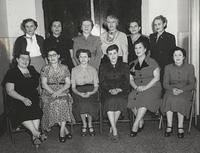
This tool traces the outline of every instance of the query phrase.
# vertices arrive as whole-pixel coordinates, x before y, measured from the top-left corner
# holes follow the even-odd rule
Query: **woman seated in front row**
[[[91,57],[91,53],[89,50],[85,49],[80,49],[76,51],[76,56],[80,63],[79,65],[72,69],[72,75],[71,77],[72,89],[74,93],[74,98],[73,111],[77,121],[80,116],[83,124],[81,131],[81,136],[86,136],[88,131],[91,136],[92,136],[96,135],[92,124],[92,120],[96,119],[98,115],[99,110],[98,97],[97,93],[99,80],[98,81],[98,77],[97,70],[89,64],[89,61]]]
[[[176,47],[173,52],[173,57],[174,63],[166,66],[165,69],[163,86],[166,91],[165,96],[164,94],[163,103],[161,109],[164,112],[166,112],[167,118],[167,125],[165,133],[165,137],[169,137],[171,135],[172,131],[172,127],[173,112],[177,112],[178,116],[178,132],[177,134],[178,138],[183,138],[184,136],[183,121],[184,123],[184,116],[189,117],[190,108],[191,108],[192,89],[194,89],[195,83],[194,66],[185,62],[186,55],[186,51],[182,48]]]
[[[49,64],[43,67],[41,71],[41,79],[42,85],[43,91],[42,89],[41,97],[43,104],[43,112],[44,114],[42,120],[42,126],[44,130],[49,131],[50,131],[52,126],[54,126],[54,124],[60,124],[59,141],[62,143],[66,141],[66,139],[70,139],[73,137],[72,136],[66,127],[66,122],[75,123],[75,121],[72,112],[72,106],[73,100],[69,92],[70,84],[70,73],[67,66],[61,64],[60,59],[59,61],[60,56],[60,52],[58,50],[54,49],[49,49],[47,52],[47,56]]]
[[[105,63],[101,63],[100,68],[99,75],[102,98],[103,103],[104,107],[104,111],[106,112],[111,126],[110,128],[109,135],[112,141],[114,142],[118,142],[119,140],[118,131],[116,125],[119,117],[122,112],[126,111],[127,101],[129,90],[129,69],[128,64],[124,63],[120,60],[118,60],[118,50],[119,50],[118,46],[114,44],[114,45],[109,46],[106,51],[109,59],[109,62]]]
[[[131,137],[135,137],[137,134],[137,132],[139,132],[143,129],[144,125],[144,121],[143,118],[147,110],[152,111],[150,112],[155,112],[158,110],[161,103],[161,85],[159,80],[160,78],[160,70],[158,65],[156,61],[148,56],[146,56],[147,52],[147,47],[145,41],[141,40],[139,40],[135,42],[135,47],[134,47],[137,58],[132,64],[130,71],[131,71],[130,83],[133,89],[131,93],[129,95],[128,101],[128,105],[127,107],[131,109],[136,117],[132,127],[132,130],[130,134]]]
[[[5,86],[8,96],[8,98],[7,103],[12,123],[13,123],[15,127],[17,127],[22,124],[25,128],[26,128],[32,133],[32,137],[33,143],[36,147],[40,145],[42,141],[41,133],[39,130],[40,120],[42,116],[42,111],[39,106],[39,98],[37,88],[39,84],[39,74],[35,69],[34,67],[29,65],[30,61],[30,57],[29,52],[26,51],[18,53],[15,58],[16,58],[17,63],[14,68],[10,69],[7,73],[4,79]]]

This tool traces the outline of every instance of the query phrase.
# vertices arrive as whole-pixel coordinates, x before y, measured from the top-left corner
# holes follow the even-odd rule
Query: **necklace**
[[[117,39],[119,32],[117,31],[113,32],[108,32],[104,40],[105,43],[107,44],[111,44]]]

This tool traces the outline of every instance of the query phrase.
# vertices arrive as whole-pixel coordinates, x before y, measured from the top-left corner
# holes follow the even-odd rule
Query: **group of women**
[[[153,21],[153,25],[154,33],[149,38],[141,34],[141,24],[136,20],[132,20],[129,24],[129,35],[117,30],[118,20],[114,15],[108,15],[106,21],[107,31],[99,37],[91,35],[93,24],[90,19],[83,19],[81,22],[81,34],[71,40],[62,35],[62,25],[60,20],[54,20],[51,24],[51,32],[49,37],[44,40],[41,36],[36,35],[37,22],[32,19],[25,19],[22,24],[25,34],[16,40],[14,50],[15,67],[9,70],[6,75],[4,81],[5,86],[9,98],[8,105],[11,113],[10,116],[17,127],[20,123],[32,132],[32,136],[33,144],[40,145],[47,137],[39,130],[40,120],[42,129],[49,132],[56,123],[60,126],[59,141],[64,142],[72,137],[71,133],[66,127],[67,122],[73,123],[80,120],[82,121],[81,136],[89,135],[94,136],[95,132],[92,122],[98,117],[99,109],[99,103],[98,98],[99,94],[103,105],[103,112],[107,115],[110,124],[109,135],[110,139],[114,142],[119,142],[119,136],[117,126],[118,118],[125,113],[127,108],[131,109],[135,117],[130,136],[134,137],[144,128],[144,116],[147,110],[155,113],[160,108],[162,112],[167,114],[167,125],[164,136],[169,137],[172,132],[172,122],[173,112],[178,112],[178,138],[184,138],[184,133],[183,124],[184,116],[188,117],[189,113],[191,95],[191,91],[195,84],[194,69],[193,65],[186,63],[186,50],[175,46],[175,36],[165,31],[167,24],[166,18],[162,16],[157,16]]]

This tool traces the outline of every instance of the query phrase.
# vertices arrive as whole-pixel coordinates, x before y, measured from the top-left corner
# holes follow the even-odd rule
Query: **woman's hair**
[[[83,32],[82,29],[82,25],[84,21],[89,21],[91,23],[92,29],[94,27],[94,23],[93,22],[90,18],[82,18],[80,21],[78,28],[79,32],[82,33]]]
[[[114,45],[110,45],[106,50],[107,55],[109,51],[116,50],[118,53],[119,48],[116,44],[112,44]]]
[[[167,27],[167,22],[168,22],[166,17],[162,16],[164,15],[158,15],[160,16],[156,16],[153,20],[152,25],[153,30],[154,28],[153,29],[155,20],[160,20],[164,23],[162,24],[166,23],[166,24],[164,28],[165,30]]]
[[[30,53],[27,51],[24,51],[20,52],[16,54],[15,55],[13,59],[12,60],[11,65],[10,63],[10,68],[12,68],[16,67],[18,63],[17,62],[17,58],[20,58],[21,55],[28,55],[30,57]],[[30,64],[31,59],[30,58],[29,64]]]
[[[20,58],[21,55],[26,55],[30,56],[30,53],[27,51],[22,51],[24,52],[20,52],[14,56],[16,57],[14,58]]]
[[[132,19],[128,22],[127,27],[127,29],[129,32],[130,24],[134,22],[137,23],[138,26],[141,27],[141,22],[137,19]],[[140,31],[138,32],[141,32],[141,28]]]
[[[148,49],[148,45],[146,41],[142,39],[138,39],[134,44],[134,49],[135,51],[135,46],[140,43],[143,45],[146,50],[145,54],[147,55],[149,53]]]
[[[76,53],[76,58],[79,59],[80,54],[83,53],[87,53],[88,57],[90,58],[91,57],[91,53],[90,50],[86,49],[78,49]]]
[[[60,22],[61,24],[61,28],[63,24],[61,20],[57,19],[53,19],[50,23],[48,28],[48,32],[52,35],[52,30],[51,29],[53,25],[54,22]]]
[[[183,56],[186,57],[187,55],[186,54],[186,50],[177,46],[173,49],[172,56],[176,50],[177,52],[178,50],[182,52]]]
[[[117,27],[119,24],[119,18],[118,20],[117,16],[113,15],[108,15],[106,19],[106,21],[107,21],[108,18],[113,19],[115,19],[117,21],[117,25],[116,23]],[[106,23],[107,23],[107,22],[106,22]]]
[[[56,52],[59,56],[60,54],[60,50],[59,50],[55,47],[50,47],[52,48],[48,48],[46,54],[48,57],[48,53],[51,51],[52,51]]]
[[[33,22],[36,27],[37,30],[38,24],[35,20],[31,18],[26,18],[28,19],[24,19],[21,24],[21,29],[25,32],[26,31],[25,28],[26,23],[31,22]]]

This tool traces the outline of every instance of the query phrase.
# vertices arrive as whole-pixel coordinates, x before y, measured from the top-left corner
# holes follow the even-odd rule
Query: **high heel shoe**
[[[184,131],[180,133],[179,130],[179,129],[183,129],[181,130],[185,129],[182,127],[178,127],[178,131],[177,136],[179,138],[184,138]]]
[[[83,137],[87,135],[87,127],[82,127],[81,132],[81,136],[83,136]]]
[[[143,123],[142,127],[138,127],[138,132],[140,132],[144,129],[144,125]]]
[[[63,143],[66,142],[66,137],[64,135],[63,137],[59,136],[59,142]]]
[[[173,131],[173,127],[169,127],[169,125],[166,129],[165,133],[164,134],[165,137],[170,137]],[[171,129],[171,131],[167,131],[167,129]]]
[[[138,132],[137,130],[137,132],[133,131],[131,131],[130,134],[131,137],[136,137],[136,136]]]
[[[90,136],[95,136],[95,131],[93,127],[89,127],[89,131],[88,129]]]
[[[67,138],[65,139],[72,139],[72,135],[73,134],[69,133],[68,134],[67,133],[65,137]]]

